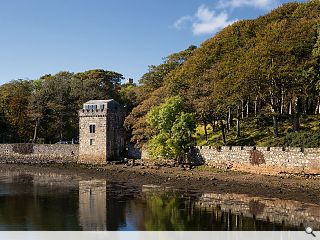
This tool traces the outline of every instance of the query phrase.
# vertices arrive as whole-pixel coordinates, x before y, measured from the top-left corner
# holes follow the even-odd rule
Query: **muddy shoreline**
[[[195,194],[209,193],[213,192],[220,193],[235,193],[268,198],[275,198],[293,200],[320,205],[320,176],[298,176],[290,175],[270,176],[231,171],[223,171],[216,169],[203,168],[185,169],[177,167],[158,167],[136,166],[128,166],[124,164],[97,166],[80,165],[71,163],[65,164],[54,164],[0,164],[1,171],[24,171],[48,174],[50,173],[72,175],[72,177],[82,179],[104,178],[111,182],[122,182],[127,186],[139,189],[143,185],[158,185]]]

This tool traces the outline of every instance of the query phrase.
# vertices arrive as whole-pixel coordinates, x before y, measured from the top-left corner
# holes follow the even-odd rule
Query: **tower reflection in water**
[[[93,180],[89,181],[79,181],[79,221],[81,226],[84,231],[100,231],[107,230],[106,217],[106,210],[107,212],[106,203],[107,202],[106,195],[106,180]]]
[[[234,193],[188,193],[153,185],[135,186],[120,182],[108,182],[104,179],[79,180],[73,176],[58,174],[46,174],[35,172],[23,172],[15,171],[5,172],[0,170],[0,230],[39,230],[43,231],[68,230],[76,231],[83,230],[91,231],[108,230],[156,230],[206,230],[210,231],[233,230],[304,230],[308,225],[315,231],[320,230],[320,205],[290,200],[263,197]]]
[[[143,187],[138,192],[133,193],[130,188],[117,184],[106,183],[106,180],[79,181],[79,224],[82,230],[92,231],[103,230],[150,230],[173,230],[177,231],[182,230],[207,230],[211,231],[232,230],[302,230],[306,226],[311,226],[318,230],[320,226],[320,205],[303,203],[298,201],[275,199],[268,199],[261,197],[254,197],[242,194],[238,194],[226,193],[222,194],[214,193],[208,193],[192,196],[176,191],[168,190],[160,188],[149,188]]]

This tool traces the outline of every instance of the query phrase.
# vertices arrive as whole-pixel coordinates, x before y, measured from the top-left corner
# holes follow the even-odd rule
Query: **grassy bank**
[[[236,122],[232,121],[231,129],[226,132],[226,145],[255,146],[280,146],[303,147],[320,147],[320,115],[314,115],[310,116],[301,116],[301,126],[299,132],[293,132],[292,127],[292,119],[285,117],[279,119],[279,138],[273,138],[273,132],[272,119],[263,116],[252,118],[243,118],[240,122],[241,136],[237,138],[236,135]],[[215,132],[210,124],[207,128],[208,136],[208,140],[206,140],[205,136],[204,125],[199,125],[194,136],[198,145],[201,146],[207,145],[216,146],[224,146],[220,126],[216,125]]]

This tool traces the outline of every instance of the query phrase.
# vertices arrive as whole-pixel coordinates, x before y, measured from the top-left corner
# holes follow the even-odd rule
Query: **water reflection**
[[[50,181],[50,176],[46,175],[41,176],[28,173],[13,172],[4,174],[0,172],[0,230],[8,230],[12,231],[23,230],[67,230],[71,229],[76,230],[80,230],[77,219],[70,217],[73,213],[77,211],[77,207],[74,203],[78,200],[75,194],[78,188],[74,188],[70,182],[60,186],[58,185],[56,180],[51,182]]]
[[[302,230],[307,226],[311,226],[315,229],[320,229],[320,206],[315,204],[308,204],[296,201],[288,200],[284,200],[273,198],[265,198],[253,197],[242,194],[226,194],[208,193],[202,195],[196,203],[196,206],[206,211],[215,212],[216,215],[223,213],[228,215],[223,222],[226,222],[225,230],[286,230],[291,229],[290,225],[296,229]]]
[[[86,231],[91,230],[106,230],[106,209],[107,211],[106,204],[107,200],[106,199],[106,180],[93,180],[89,181],[79,181],[79,221],[82,229]]]
[[[0,171],[0,230],[134,230],[228,230],[301,230],[306,226],[311,226],[315,229],[320,229],[320,205],[308,204],[295,201],[254,197],[238,194],[219,194],[215,193],[197,194],[183,193],[169,189],[165,189],[155,186],[144,186],[138,190],[121,183],[110,183],[103,179],[80,180],[71,176],[52,174],[43,174],[28,172],[4,172]]]

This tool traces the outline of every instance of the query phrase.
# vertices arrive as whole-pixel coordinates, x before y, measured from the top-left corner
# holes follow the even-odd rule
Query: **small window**
[[[95,124],[91,124],[90,123],[89,128],[90,133],[95,133],[96,128]]]
[[[94,145],[94,139],[90,139],[90,146]]]

